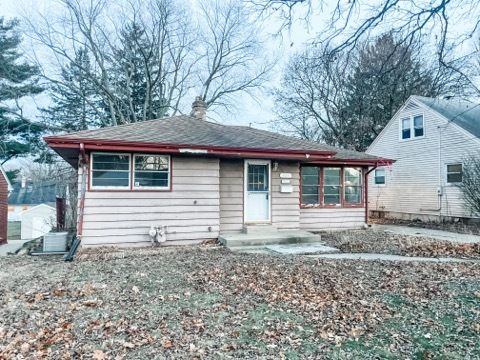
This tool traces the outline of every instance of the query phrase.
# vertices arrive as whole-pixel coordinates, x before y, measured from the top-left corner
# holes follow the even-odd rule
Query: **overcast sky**
[[[229,124],[244,125],[267,129],[272,128],[273,112],[273,102],[269,92],[280,82],[282,70],[291,55],[304,47],[306,41],[320,28],[321,19],[315,19],[307,30],[303,23],[294,24],[289,31],[284,31],[281,36],[274,36],[274,32],[278,29],[278,25],[272,20],[262,24],[262,35],[267,41],[266,49],[270,56],[280,59],[275,70],[271,73],[270,78],[263,91],[259,93],[255,101],[247,95],[241,95],[236,108],[230,113],[222,112],[221,116],[211,115],[218,121]],[[20,19],[36,12],[46,14],[53,11],[55,0],[0,0],[0,15],[9,18],[16,17]],[[37,106],[44,107],[48,104],[48,98],[45,93],[33,99],[27,99],[25,106],[27,114],[35,115]],[[25,37],[23,48],[27,50],[30,45],[28,38]],[[185,0],[187,4],[195,6],[197,0]],[[48,62],[43,65],[48,66]]]

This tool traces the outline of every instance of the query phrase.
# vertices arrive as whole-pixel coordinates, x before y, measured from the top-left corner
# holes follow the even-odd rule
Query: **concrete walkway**
[[[355,260],[378,261],[395,261],[418,262],[436,262],[440,263],[461,262],[473,262],[480,263],[480,260],[468,259],[464,259],[445,257],[415,257],[395,255],[384,254],[362,253],[337,253],[333,254],[305,255],[311,258],[325,259],[340,260]]]
[[[12,253],[21,248],[23,244],[30,240],[8,240],[8,244],[0,245],[0,256],[6,256],[9,254],[7,253]]]
[[[415,227],[392,225],[386,225],[376,224],[372,226],[372,230],[378,230],[402,235],[428,237],[434,239],[453,242],[458,243],[480,243],[480,236],[476,235],[466,234],[462,234],[453,232]]]

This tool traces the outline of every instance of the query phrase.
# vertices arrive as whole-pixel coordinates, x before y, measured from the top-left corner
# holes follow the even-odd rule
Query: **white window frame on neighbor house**
[[[170,188],[171,180],[171,155],[157,154],[135,153],[133,155],[133,163],[131,169],[132,169],[131,174],[132,172],[132,189],[135,190],[144,190],[142,189],[149,190],[169,190]],[[167,186],[136,186],[135,183],[135,174],[136,170],[135,165],[137,156],[157,156],[166,157],[168,160],[167,182]],[[159,172],[161,171],[156,171]]]
[[[445,164],[445,181],[447,185],[454,186],[463,182],[463,163],[459,162],[451,162],[453,163],[449,163]],[[461,171],[460,173],[462,177],[462,181],[458,182],[449,182],[448,179],[448,174],[458,174],[458,172],[450,172],[448,171],[448,167],[453,165],[460,165],[461,167]]]
[[[406,141],[410,141],[424,138],[426,133],[425,120],[425,118],[424,113],[418,113],[413,115],[409,116],[400,117],[399,122],[399,141],[403,142]],[[419,136],[415,136],[414,118],[418,117],[420,116],[422,117],[422,121],[423,135]],[[409,119],[409,123],[410,137],[407,138],[403,138],[403,121]]]
[[[384,168],[378,168],[374,170],[374,177],[373,175],[374,185],[380,187],[381,187],[385,186],[387,182],[386,179],[386,169]],[[377,171],[380,171],[378,170],[383,171],[383,173],[384,183],[378,183],[376,182],[377,176]]]
[[[132,168],[131,153],[126,153],[104,152],[93,152],[90,154],[89,179],[89,188],[93,190],[131,190],[131,183],[132,179],[131,172]],[[93,186],[93,158],[95,154],[102,155],[115,155],[128,156],[128,163],[129,167],[128,172],[128,186]],[[112,170],[105,170],[108,171],[114,171]],[[125,171],[127,170],[122,170]]]

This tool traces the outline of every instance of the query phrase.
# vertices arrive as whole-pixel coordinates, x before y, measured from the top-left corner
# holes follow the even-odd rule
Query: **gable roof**
[[[96,150],[120,149],[120,145],[124,146],[143,147],[147,150],[155,150],[166,152],[183,152],[203,150],[205,153],[221,155],[239,155],[243,153],[252,155],[269,154],[274,154],[278,157],[309,159],[320,159],[367,161],[375,162],[382,159],[364,153],[340,149],[330,146],[272,132],[244,126],[229,126],[198,119],[194,117],[182,115],[172,117],[92,130],[88,130],[57,136],[45,137],[46,142],[75,167],[65,151],[59,150],[68,147],[73,148],[73,143],[77,149],[82,142],[89,150]]]
[[[13,190],[12,185],[5,171],[1,165],[0,166],[0,175],[3,176],[7,184],[7,188],[9,192]]]
[[[446,118],[478,138],[480,138],[480,104],[470,102],[463,100],[453,99],[449,100],[436,98],[432,98],[420,96],[414,96],[413,98],[437,112]]]
[[[20,183],[14,183],[13,188],[9,196],[8,201],[8,205],[34,205],[48,203],[55,203],[59,184],[53,181],[43,182],[28,183],[23,188]]]

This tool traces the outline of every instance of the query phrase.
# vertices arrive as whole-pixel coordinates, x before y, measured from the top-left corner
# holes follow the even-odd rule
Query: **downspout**
[[[368,212],[368,175],[378,167],[378,163],[376,163],[373,168],[367,171],[364,175],[364,179],[365,195],[365,224],[368,225],[368,221],[369,217]]]
[[[83,226],[84,208],[85,204],[86,186],[88,163],[88,158],[85,151],[85,147],[83,143],[80,143],[80,151],[81,157],[80,162],[82,169],[81,185],[81,189],[79,205],[79,211],[77,225],[77,237],[80,241],[83,233]]]

